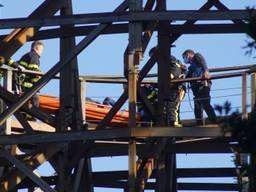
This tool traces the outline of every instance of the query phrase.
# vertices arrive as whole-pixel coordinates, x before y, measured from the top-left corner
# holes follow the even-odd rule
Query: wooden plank
[[[45,123],[41,122],[36,122],[30,121],[28,122],[33,129],[35,131],[50,132],[54,132],[56,131],[55,128]],[[20,122],[16,120],[12,120],[12,133],[14,133],[18,130],[22,131],[23,127],[20,123]]]

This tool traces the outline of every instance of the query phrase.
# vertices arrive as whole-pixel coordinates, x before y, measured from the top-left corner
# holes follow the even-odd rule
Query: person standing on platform
[[[168,126],[181,127],[182,127],[182,125],[180,121],[180,106],[186,92],[186,88],[184,84],[185,83],[171,83],[170,86],[170,97],[166,104],[166,110],[167,120]],[[170,65],[170,79],[172,80],[185,78],[186,70],[186,66],[184,65],[178,60],[173,56],[171,56]]]
[[[31,45],[31,51],[27,53],[21,57],[21,58],[18,62],[19,65],[19,69],[23,70],[27,70],[39,72],[40,70],[40,58],[42,54],[44,49],[44,45],[42,41],[34,41]],[[16,93],[19,95],[21,95],[29,89],[33,87],[36,82],[40,79],[40,76],[35,74],[30,74],[20,73],[16,75],[15,79]],[[38,107],[39,105],[38,96],[36,95],[34,96],[33,96],[31,101],[33,106]],[[30,115],[26,114],[26,117],[30,120],[34,120]]]
[[[185,63],[190,65],[188,69],[187,77],[201,77],[205,79],[205,80],[194,81],[190,83],[190,86],[192,90],[194,97],[194,112],[197,124],[198,125],[202,125],[203,123],[203,110],[205,111],[211,123],[215,123],[217,122],[217,118],[214,110],[211,104],[211,100],[210,91],[212,83],[209,79],[210,79],[210,76],[208,68],[206,62],[204,58],[200,53],[195,53],[193,50],[189,49],[185,51],[184,51],[182,55],[183,58]]]

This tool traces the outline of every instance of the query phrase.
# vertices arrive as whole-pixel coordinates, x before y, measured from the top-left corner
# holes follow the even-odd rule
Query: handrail
[[[223,74],[211,75],[211,79],[217,79],[228,78],[238,76],[242,76],[245,72],[248,73],[252,73],[256,72],[256,63],[252,65],[236,66],[232,67],[216,68],[209,69],[210,72],[222,72],[227,71],[242,70],[249,69],[246,71],[229,73]],[[84,81],[88,82],[99,83],[106,83],[123,84],[128,82],[124,76],[113,75],[106,75],[104,76],[79,76],[80,81],[84,82]],[[17,69],[12,68],[0,67],[0,70],[5,71],[10,71],[27,74],[32,74],[42,76],[44,75],[44,73],[35,71],[27,70],[21,71]],[[172,80],[171,82],[173,83],[192,82],[190,81],[204,80],[206,80],[200,77],[195,77],[197,78],[189,78]],[[158,82],[156,81],[142,81],[142,84],[149,83],[154,84]],[[155,77],[158,75],[156,74],[150,74],[145,77]],[[59,79],[59,76],[55,76],[54,80],[55,79]]]

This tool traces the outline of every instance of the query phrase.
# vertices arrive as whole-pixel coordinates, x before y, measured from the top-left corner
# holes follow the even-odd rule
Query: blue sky
[[[255,58],[245,55],[245,50],[241,48],[244,47],[248,38],[245,34],[233,34],[225,35],[219,34],[217,35],[184,35],[175,42],[176,47],[172,49],[172,54],[181,59],[182,52],[187,48],[191,48],[198,52],[202,53],[205,57],[209,67],[210,68],[255,64]],[[103,35],[98,38],[85,50],[78,56],[80,75],[121,75],[123,71],[123,54],[128,42],[128,34],[120,35]],[[212,94],[212,104],[223,104],[227,99],[231,102],[233,107],[241,107],[241,77],[229,79],[213,81]],[[222,155],[216,154],[212,156],[199,155],[178,155],[178,166],[183,167],[206,166],[233,166],[230,155]],[[43,0],[25,2],[18,0],[0,0],[4,7],[0,9],[0,18],[27,17]],[[111,11],[122,2],[119,0],[103,0],[85,1],[73,0],[75,13],[104,12]],[[105,96],[110,96],[116,99],[122,92],[122,85],[91,84],[87,83],[87,95],[99,101],[103,100]],[[52,40],[45,40],[45,52],[41,59],[41,67],[43,72],[47,72],[59,59],[59,40],[54,39]],[[119,169],[127,169],[127,157],[116,157],[118,158],[93,159],[93,169],[98,171],[102,170]],[[168,9],[172,10],[183,9],[197,9],[207,1],[201,0],[168,0]],[[245,0],[241,1],[227,0],[222,1],[229,9],[242,9],[247,6],[252,6],[256,4],[254,0]],[[186,95],[181,107],[181,118],[193,118],[193,113],[188,101],[193,99],[191,93],[189,99]],[[58,85],[56,81],[52,81],[40,92],[52,95],[58,95]],[[30,43],[26,43],[13,57],[17,60],[29,49]],[[49,166],[45,166],[39,170],[45,174],[51,172]],[[156,45],[156,33],[149,45],[149,48]],[[141,66],[148,60],[148,49],[144,56]],[[0,34],[5,34],[10,30],[1,30]],[[105,189],[97,189],[96,192],[101,192],[106,191]],[[156,72],[155,67],[151,72]],[[231,178],[229,182],[234,182]],[[112,190],[116,192],[121,190]],[[76,39],[79,41],[81,37]],[[236,89],[228,89],[230,88],[238,88]]]

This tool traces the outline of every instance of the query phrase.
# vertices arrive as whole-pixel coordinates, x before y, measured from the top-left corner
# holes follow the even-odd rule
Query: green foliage
[[[217,112],[221,115],[223,114],[223,111],[225,115],[228,115],[231,111],[231,103],[227,101],[226,101],[223,106],[221,105],[216,105],[215,103],[214,107]]]
[[[242,120],[241,115],[236,112],[232,113],[228,120],[224,122],[223,127],[224,132],[228,132],[231,133],[231,137],[236,140],[239,144],[241,151],[249,152],[254,153],[252,152],[256,152],[256,139],[255,141],[256,135],[256,113],[254,112],[253,112],[249,115],[248,119],[243,119]]]
[[[246,188],[248,182],[243,178],[250,178],[250,180],[254,180],[256,171],[252,162],[249,165],[244,158],[243,160],[245,154],[255,155],[256,153],[256,113],[255,111],[250,114],[249,115],[248,119],[242,119],[241,113],[237,112],[231,112],[231,105],[229,102],[225,102],[223,106],[218,105],[214,108],[221,113],[219,114],[225,113],[225,115],[229,115],[228,117],[222,120],[221,125],[223,129],[223,135],[230,134],[232,139],[232,140],[238,143],[238,147],[232,148],[231,149],[234,154],[234,163],[236,167],[236,170],[238,178],[238,183],[241,189]]]
[[[247,43],[246,49],[247,47],[248,49],[245,54],[252,55],[254,49],[255,51],[256,47],[256,15],[254,15],[253,16],[252,11],[256,11],[255,10],[254,8],[247,8],[249,13],[251,16],[248,22],[248,30],[247,32],[249,36],[253,39],[252,41],[248,40]]]

